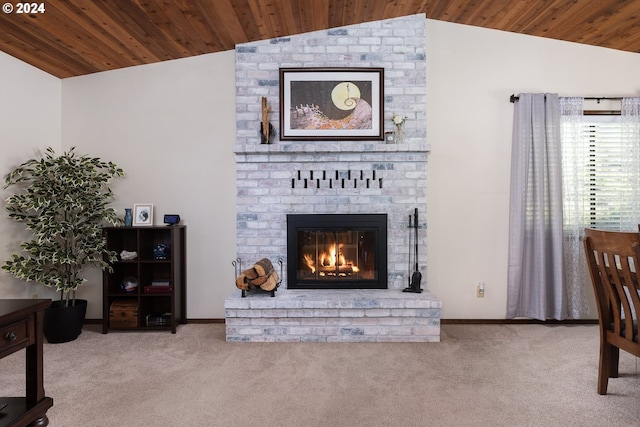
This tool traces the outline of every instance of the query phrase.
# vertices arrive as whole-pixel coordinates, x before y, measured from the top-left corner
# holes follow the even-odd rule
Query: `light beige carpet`
[[[52,427],[121,426],[297,426],[640,426],[640,370],[637,359],[622,352],[620,378],[610,380],[608,396],[597,395],[598,326],[488,325],[442,325],[442,343],[225,343],[224,324],[191,324],[180,326],[176,335],[164,332],[111,332],[104,336],[97,325],[87,326],[77,341],[63,344],[45,344],[45,389],[55,403],[48,413]],[[16,397],[24,393],[24,351],[0,360],[0,394]]]

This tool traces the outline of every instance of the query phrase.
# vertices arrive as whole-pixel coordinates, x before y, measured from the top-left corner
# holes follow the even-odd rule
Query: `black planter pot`
[[[43,320],[43,331],[46,338],[49,343],[62,343],[75,340],[81,333],[86,314],[87,300],[75,299],[75,305],[68,307],[64,307],[61,301],[54,301],[50,307],[45,310]]]

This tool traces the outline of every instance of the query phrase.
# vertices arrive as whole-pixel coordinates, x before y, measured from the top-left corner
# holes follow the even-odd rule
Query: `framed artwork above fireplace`
[[[383,140],[384,135],[383,116],[384,82],[384,68],[280,68],[280,140]]]

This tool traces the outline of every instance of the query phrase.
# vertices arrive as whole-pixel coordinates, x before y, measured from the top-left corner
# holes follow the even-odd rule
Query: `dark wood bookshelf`
[[[112,329],[149,330],[169,330],[176,334],[177,324],[186,324],[186,226],[181,225],[166,226],[106,227],[103,231],[107,241],[107,248],[118,253],[118,261],[112,264],[113,272],[105,271],[103,275],[103,334]],[[170,288],[157,293],[145,288],[169,280]],[[138,284],[133,290],[122,289],[123,280],[129,277],[135,278]],[[159,245],[164,245],[169,249],[166,258],[159,258],[153,249]],[[120,255],[123,250],[137,253],[136,258],[122,260]],[[170,313],[170,317],[162,316]]]

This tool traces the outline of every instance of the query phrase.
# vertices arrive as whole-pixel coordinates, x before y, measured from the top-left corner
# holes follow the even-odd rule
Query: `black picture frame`
[[[310,68],[280,68],[280,140],[384,140],[383,114],[384,86],[384,68],[367,68],[314,67]]]

